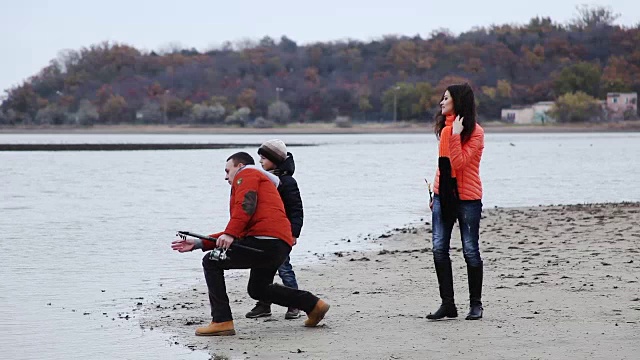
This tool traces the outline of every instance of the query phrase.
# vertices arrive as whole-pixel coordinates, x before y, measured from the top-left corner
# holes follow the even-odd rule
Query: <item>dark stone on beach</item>
[[[370,261],[370,259],[366,257],[363,257],[359,259],[352,258],[348,261]]]

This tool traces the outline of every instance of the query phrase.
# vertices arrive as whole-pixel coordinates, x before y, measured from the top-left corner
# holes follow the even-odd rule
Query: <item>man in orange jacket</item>
[[[277,190],[278,178],[255,166],[253,158],[247,152],[239,152],[229,157],[225,167],[226,179],[232,187],[230,202],[230,219],[224,231],[210,236],[217,239],[215,243],[207,240],[193,239],[185,239],[172,242],[172,249],[181,252],[188,252],[195,249],[210,250],[217,248],[229,249],[234,243],[260,250],[263,252],[250,251],[244,247],[232,247],[227,258],[223,260],[213,260],[208,253],[203,259],[203,266],[209,294],[212,321],[208,326],[196,328],[196,335],[205,336],[213,336],[236,335],[224,278],[224,270],[233,269],[251,269],[247,292],[253,299],[288,307],[301,309],[307,313],[308,318],[305,322],[305,326],[314,327],[322,320],[329,309],[329,305],[309,292],[286,287],[273,283],[274,274],[290,253],[293,243],[290,224],[287,218],[281,198]]]

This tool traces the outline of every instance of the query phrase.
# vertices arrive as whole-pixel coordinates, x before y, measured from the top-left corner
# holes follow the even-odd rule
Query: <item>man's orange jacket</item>
[[[250,167],[245,167],[236,173],[232,183],[230,202],[230,219],[224,232],[209,235],[216,238],[223,234],[239,238],[250,236],[278,238],[293,246],[293,240],[290,223],[287,217],[282,200],[276,186],[263,171]],[[215,243],[208,241],[203,241],[203,250],[210,250],[215,248]]]

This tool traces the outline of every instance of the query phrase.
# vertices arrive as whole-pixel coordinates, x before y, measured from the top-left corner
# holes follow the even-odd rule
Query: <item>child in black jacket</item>
[[[286,145],[281,140],[275,139],[266,142],[259,147],[258,152],[260,156],[260,163],[264,169],[274,174],[280,178],[280,183],[278,190],[282,199],[285,208],[286,214],[291,224],[291,229],[295,245],[300,234],[303,223],[303,206],[297,182],[293,177],[295,170],[295,163],[292,154],[287,152]],[[290,263],[290,259],[288,256],[286,260],[279,268],[278,273],[282,281],[283,285],[291,288],[298,289],[295,273]],[[271,311],[269,303],[258,302],[254,308],[245,315],[249,318],[255,318],[267,316],[271,316]],[[285,319],[295,319],[300,317],[300,313],[299,309],[289,308],[285,315]]]

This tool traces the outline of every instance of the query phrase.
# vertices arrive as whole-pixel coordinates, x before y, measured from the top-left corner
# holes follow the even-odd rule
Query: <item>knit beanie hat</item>
[[[263,156],[277,165],[281,164],[287,157],[287,151],[286,146],[284,142],[278,139],[272,139],[274,140],[269,140],[262,144],[258,150],[258,154]]]

